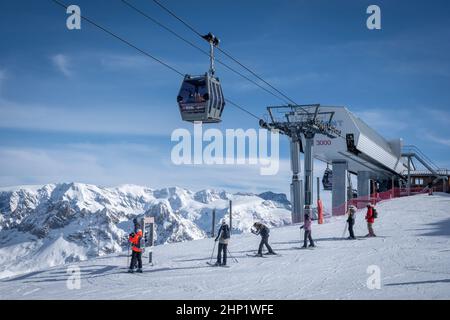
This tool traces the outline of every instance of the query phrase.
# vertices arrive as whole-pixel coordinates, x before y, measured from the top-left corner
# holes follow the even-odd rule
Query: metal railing
[[[426,162],[428,166],[432,168],[434,171],[438,172],[442,170],[446,170],[448,171],[447,169],[441,168],[437,165],[424,153],[416,146],[414,145],[405,145],[403,148],[402,152],[405,153],[412,153],[419,157],[425,162]]]
[[[412,176],[417,175],[428,175],[432,176],[436,175],[428,170],[411,170],[410,173]],[[450,170],[448,169],[441,169],[434,171],[438,174],[444,176],[450,176]],[[407,170],[405,170],[401,173],[404,175],[406,175],[407,174]]]

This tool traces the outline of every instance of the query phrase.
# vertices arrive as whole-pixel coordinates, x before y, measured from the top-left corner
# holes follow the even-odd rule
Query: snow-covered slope
[[[196,192],[176,187],[156,190],[134,185],[125,185],[115,188],[106,188],[78,183],[26,187],[26,186],[0,190],[0,278],[26,272],[121,251],[126,247],[126,236],[132,229],[131,222],[134,217],[143,215],[154,216],[156,223],[156,244],[178,242],[205,238],[211,229],[212,217],[212,210],[216,208],[216,224],[220,223],[220,219],[228,217],[228,201],[233,199],[233,228],[235,233],[247,232],[256,219],[273,226],[281,226],[290,223],[289,204],[282,195],[267,193],[262,197],[252,194],[245,195],[239,194],[234,195],[224,191],[204,190]]]
[[[81,289],[70,291],[66,285],[68,279],[67,266],[61,266],[11,278],[0,280],[0,298],[17,299],[44,299],[48,298],[65,299],[275,299],[327,298],[336,299],[450,299],[450,199],[448,195],[437,194],[433,196],[421,195],[396,199],[383,202],[378,205],[379,216],[374,227],[378,237],[349,241],[341,238],[345,223],[344,217],[335,218],[325,225],[313,225],[313,234],[318,246],[315,250],[299,250],[299,226],[289,226],[272,229],[270,239],[273,247],[282,256],[265,258],[253,258],[246,255],[257,248],[259,237],[246,233],[233,236],[230,243],[230,252],[240,263],[229,260],[230,268],[214,268],[207,265],[214,242],[210,239],[168,244],[154,247],[154,266],[144,265],[144,274],[132,275],[126,273],[127,253],[115,254],[71,265],[81,269]],[[378,266],[380,271],[381,289],[368,289],[368,266]],[[367,234],[363,212],[358,212],[355,230],[358,237]]]

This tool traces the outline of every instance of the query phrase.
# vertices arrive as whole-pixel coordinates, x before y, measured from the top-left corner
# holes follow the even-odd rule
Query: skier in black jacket
[[[348,219],[347,219],[349,234],[351,235],[347,238],[350,239],[356,239],[353,229],[355,222],[356,209],[355,207],[351,205],[348,209]]]
[[[252,233],[256,235],[261,235],[261,242],[260,242],[257,256],[262,256],[262,251],[264,244],[268,250],[268,254],[276,254],[272,249],[269,244],[268,242],[270,230],[268,227],[263,224],[259,222],[255,222],[252,229],[251,230]]]
[[[216,266],[226,266],[227,260],[227,251],[228,251],[227,247],[229,242],[230,236],[230,230],[228,225],[227,225],[225,220],[222,220],[221,228],[220,226],[216,239],[215,237],[215,241],[219,241],[218,251],[217,258]],[[222,259],[222,251],[223,253],[223,262]]]

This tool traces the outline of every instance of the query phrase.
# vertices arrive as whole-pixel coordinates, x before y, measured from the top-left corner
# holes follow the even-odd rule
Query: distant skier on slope
[[[347,220],[349,233],[351,235],[347,238],[350,239],[356,239],[356,236],[355,238],[353,227],[355,223],[356,209],[352,204],[348,209],[347,212],[348,216]]]
[[[273,251],[268,242],[270,230],[268,227],[263,224],[259,222],[255,222],[251,231],[253,234],[262,236],[261,237],[261,242],[260,242],[257,256],[263,257],[262,249],[263,251],[263,246],[265,245],[268,251],[268,254],[273,254],[273,255],[277,254]]]
[[[368,237],[376,237],[376,236],[373,229],[373,224],[375,221],[375,215],[374,213],[375,209],[373,205],[369,203],[368,205],[367,203],[367,211],[365,219],[367,220],[368,232],[369,233],[365,236]]]
[[[304,230],[304,244],[302,248],[307,248],[307,243],[309,239],[309,247],[315,247],[314,241],[313,241],[311,233],[312,229],[312,221],[310,215],[307,213],[305,213],[304,218],[304,224],[301,228],[305,229]]]
[[[218,231],[217,238],[216,236],[215,241],[219,241],[218,251],[217,258],[216,266],[226,266],[227,260],[227,253],[228,249],[227,249],[230,237],[230,229],[225,220],[222,220],[221,226],[220,227]],[[222,252],[223,254],[223,261],[222,258]]]
[[[136,233],[133,232],[129,234],[129,242],[131,243],[132,247],[132,254],[131,263],[128,272],[133,273],[135,268],[137,263],[138,267],[136,271],[139,273],[142,273],[142,258],[141,239],[143,234],[141,229],[137,229]]]

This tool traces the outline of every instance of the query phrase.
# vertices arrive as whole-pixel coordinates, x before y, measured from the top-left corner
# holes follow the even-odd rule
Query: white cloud
[[[427,109],[427,112],[433,117],[433,121],[437,121],[446,125],[447,127],[450,122],[450,112],[444,110],[438,109]]]
[[[297,87],[300,85],[307,84],[312,82],[317,83],[327,81],[331,78],[331,75],[327,73],[313,72],[303,72],[305,73],[280,76],[273,76],[266,79],[269,83],[275,86],[290,87]]]
[[[257,193],[269,190],[286,193],[289,197],[291,178],[290,163],[289,159],[280,159],[280,169],[277,175],[271,176],[262,176],[257,165],[188,165],[177,166],[172,164],[170,160],[170,151],[163,151],[149,145],[137,144],[74,144],[57,146],[50,148],[4,147],[0,149],[0,186],[8,186],[30,184],[39,184],[63,182],[76,182],[89,183],[106,186],[114,186],[122,184],[133,184],[144,185],[154,188],[174,186],[184,187],[193,190],[199,190],[207,188],[223,189],[234,192],[240,191]],[[326,164],[315,160],[315,176],[321,177]]]
[[[448,125],[450,122],[450,113],[445,110],[427,107],[426,108],[412,107],[407,108],[392,106],[394,107],[373,108],[360,108],[353,113],[360,118],[384,137],[388,139],[404,137],[410,139],[403,141],[407,144],[415,144],[417,140],[422,139],[426,133],[433,129],[437,131],[441,131],[444,135],[448,132]],[[441,144],[445,145],[446,139],[440,139]]]
[[[100,64],[104,67],[110,69],[120,69],[124,68],[127,69],[132,68],[136,68],[140,69],[144,67],[151,67],[157,64],[147,57],[143,55],[130,55],[108,54],[103,54],[100,58]]]
[[[115,108],[95,105],[88,108],[84,104],[83,108],[71,108],[63,106],[49,106],[21,104],[5,100],[0,98],[0,128],[9,128],[31,130],[42,130],[64,132],[96,133],[117,134],[134,134],[138,135],[161,134],[170,134],[175,127],[182,125],[179,115],[176,108],[171,109],[166,107],[154,106],[131,106],[129,105],[125,108]],[[168,110],[168,112],[157,112],[151,113],[147,110]]]
[[[0,96],[2,92],[2,89],[4,82],[6,79],[6,72],[4,70],[0,69]]]
[[[410,116],[408,112],[403,112],[403,110],[396,108],[396,110],[388,109],[384,110],[380,109],[367,109],[363,111],[354,112],[355,114],[371,127],[378,131],[382,136],[386,136],[388,139],[393,134],[398,134],[402,131],[409,128],[408,127],[411,123],[409,120]]]
[[[434,142],[441,144],[441,145],[450,147],[450,139],[443,138],[437,137],[434,135],[430,133],[426,133],[426,138],[431,141]]]
[[[418,76],[422,77],[426,75],[446,77],[450,77],[450,70],[441,66],[443,65],[442,61],[428,61],[424,60],[416,61],[406,61],[398,59],[386,64],[385,71],[391,73],[397,73],[401,75],[410,76]]]
[[[78,58],[92,63],[92,57],[95,57],[100,65],[107,70],[112,71],[120,71],[129,70],[135,73],[139,71],[147,74],[153,70],[158,70],[162,67],[160,63],[142,54],[113,54],[106,52],[86,52],[83,54],[78,56]],[[197,70],[204,70],[199,73],[205,72],[205,63],[186,61],[170,60],[166,58],[164,62],[184,72],[200,72]],[[158,76],[158,83],[168,75],[172,76],[171,73],[163,73]]]
[[[53,56],[52,55],[51,59],[53,63],[61,73],[67,77],[69,77],[73,74],[72,73],[69,67],[70,66],[69,57],[63,54],[57,54]]]
[[[77,144],[75,145],[65,145],[49,148],[35,148],[3,147],[0,151],[0,185],[4,186],[28,184],[40,184],[73,181],[111,186],[128,183],[144,185],[155,187],[180,186],[196,190],[207,188],[224,188],[228,190],[251,191],[262,191],[269,190],[284,191],[288,190],[290,175],[289,161],[283,161],[278,176],[260,176],[258,166],[243,165],[235,166],[230,165],[216,166],[201,165],[195,166],[177,166],[172,164],[170,160],[170,152],[161,151],[155,147],[139,144]]]

